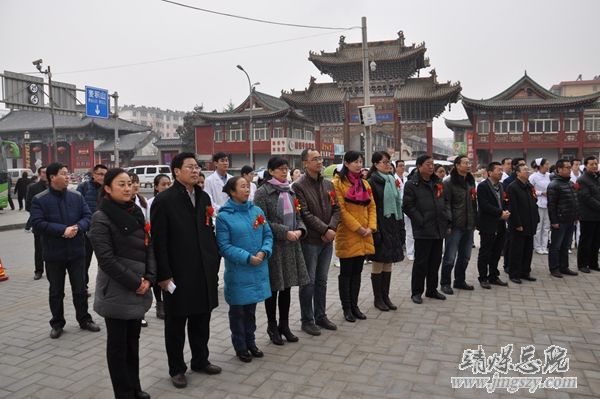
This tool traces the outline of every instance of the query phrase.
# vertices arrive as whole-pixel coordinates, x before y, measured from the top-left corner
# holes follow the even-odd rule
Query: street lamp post
[[[30,168],[31,164],[30,159],[30,133],[29,131],[25,131],[23,136],[24,140],[24,144],[23,146],[25,154],[25,163],[24,167],[26,168]]]
[[[55,126],[54,111],[54,106],[52,84],[52,78],[51,67],[48,65],[44,71],[42,68],[43,59],[39,59],[32,62],[33,65],[37,68],[39,72],[48,75],[49,84],[49,95],[48,93],[51,113],[52,133],[53,157],[54,162],[58,162],[57,141],[57,135]]]
[[[254,164],[253,143],[254,139],[252,123],[253,111],[253,89],[255,86],[260,84],[260,82],[255,82],[253,85],[248,74],[241,65],[237,65],[237,68],[241,70],[246,76],[248,81],[249,89],[249,105],[250,109],[249,118],[249,142],[250,160],[250,164],[254,169]]]

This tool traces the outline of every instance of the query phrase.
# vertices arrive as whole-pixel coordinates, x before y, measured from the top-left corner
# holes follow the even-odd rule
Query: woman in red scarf
[[[367,319],[358,307],[358,297],[360,289],[363,264],[366,256],[375,253],[373,235],[377,227],[376,207],[369,183],[361,177],[361,171],[364,161],[363,155],[356,151],[347,151],[344,157],[343,168],[333,181],[336,194],[340,207],[341,221],[336,232],[336,254],[340,259],[339,291],[345,319],[350,322],[354,322],[356,318],[361,319]]]

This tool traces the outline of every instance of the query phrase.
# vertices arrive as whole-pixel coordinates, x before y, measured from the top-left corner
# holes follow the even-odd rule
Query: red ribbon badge
[[[256,218],[254,224],[253,223],[253,228],[256,229],[261,225],[265,224],[266,222],[265,217],[261,214],[259,214]]]
[[[443,192],[443,185],[441,183],[437,183],[439,184],[436,184],[437,191],[436,192],[436,198],[440,198]]]
[[[579,191],[580,190],[580,186],[579,182],[575,182],[573,186],[575,190],[575,191]]]
[[[401,184],[401,181],[398,179],[396,179],[395,182],[396,188],[400,188]]]
[[[205,220],[206,226],[208,226],[210,225],[210,221],[214,215],[214,208],[210,205],[209,204],[206,208],[205,212],[206,216],[206,222]]]
[[[296,210],[297,213],[300,213],[301,209],[301,207],[300,202],[298,198],[294,198],[294,206]]]
[[[367,192],[368,192],[370,199],[372,196],[372,190],[369,186],[369,188],[367,188]]]
[[[335,204],[335,200],[336,196],[335,191],[331,190],[333,191],[329,191],[329,196],[331,205],[334,206]]]
[[[475,188],[471,188],[470,192],[471,198],[473,201],[477,200],[477,192]]]
[[[531,188],[532,196],[535,199],[537,199],[537,196],[536,191],[534,187]]]
[[[151,230],[151,226],[150,222],[146,221],[144,228],[145,235],[144,240],[144,245],[147,247],[149,245],[149,241]]]
[[[507,203],[509,202],[509,198],[507,192],[503,192],[503,201]]]

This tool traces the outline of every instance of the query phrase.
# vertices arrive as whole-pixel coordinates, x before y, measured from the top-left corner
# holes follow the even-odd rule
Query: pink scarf
[[[366,205],[370,204],[370,195],[366,189],[362,179],[361,173],[354,173],[348,170],[347,177],[349,181],[352,185],[348,190],[345,195],[346,201],[353,203],[362,205]]]

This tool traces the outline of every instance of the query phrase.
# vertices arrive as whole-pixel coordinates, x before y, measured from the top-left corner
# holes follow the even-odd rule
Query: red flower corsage
[[[145,235],[144,240],[144,245],[147,247],[149,245],[149,241],[151,230],[151,226],[150,222],[146,221],[144,228]]]
[[[508,192],[503,192],[503,201],[507,203],[509,202],[509,197],[507,193]]]
[[[396,188],[400,188],[401,184],[401,181],[398,179],[396,179],[395,182]]]
[[[329,191],[329,196],[331,205],[334,206],[335,204],[335,200],[336,196],[335,191],[331,190],[333,191]]]
[[[477,200],[477,192],[476,188],[471,188],[470,192],[471,198],[473,201]]]
[[[294,198],[294,206],[296,210],[297,213],[300,213],[301,209],[301,207],[300,202],[298,198]]]
[[[575,190],[575,191],[579,191],[580,187],[580,186],[579,182],[575,182],[573,186]]]
[[[370,199],[372,196],[372,190],[369,186],[367,189],[367,193],[368,192]]]
[[[532,197],[535,199],[537,199],[537,196],[536,191],[534,187],[531,188]]]
[[[266,222],[265,217],[261,214],[259,214],[256,218],[253,225],[253,228],[256,229],[261,225],[264,225]]]
[[[437,188],[436,194],[436,198],[440,198],[442,196],[443,190],[443,185],[441,183],[437,183],[439,184],[436,184],[436,190]]]
[[[214,208],[210,205],[209,204],[206,208],[205,212],[206,216],[206,222],[205,220],[206,226],[208,226],[210,225],[210,221],[214,215]]]

